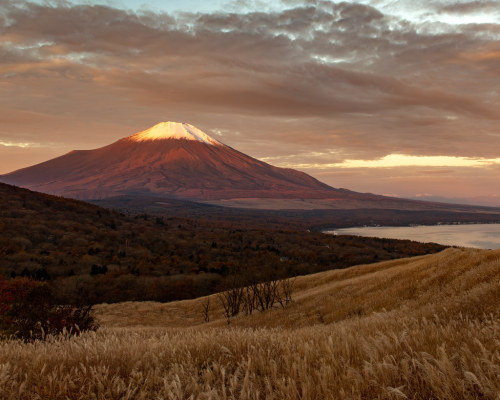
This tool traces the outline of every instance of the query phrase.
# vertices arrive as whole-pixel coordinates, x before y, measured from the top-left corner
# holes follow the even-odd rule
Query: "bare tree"
[[[270,280],[264,282],[253,284],[251,287],[255,302],[255,308],[262,312],[269,309],[273,307],[278,300],[279,294],[279,280]]]
[[[251,315],[254,309],[256,308],[255,295],[253,291],[251,286],[248,286],[244,288],[243,306],[243,309],[246,315]]]
[[[217,294],[217,298],[221,304],[222,308],[223,306],[224,315],[227,320],[227,324],[229,325],[230,324],[231,314],[229,300],[226,294],[226,292],[221,292]]]
[[[251,315],[254,310],[263,312],[272,308],[279,304],[283,309],[292,302],[292,295],[294,282],[291,278],[280,279],[276,279],[255,283],[245,286],[241,285],[242,281],[238,278],[234,278],[230,281],[234,286],[230,287],[226,290],[217,294],[217,298],[222,306],[227,323],[230,324],[231,318],[237,315],[242,311],[247,315]]]
[[[245,287],[234,287],[218,294],[217,297],[222,306],[224,310],[224,314],[229,325],[231,317],[236,316],[240,311],[242,307],[244,299]]]
[[[294,289],[295,278],[285,278],[280,280],[280,286],[281,292],[278,298],[278,301],[283,308],[287,306],[293,301],[292,298],[293,289]]]
[[[209,315],[210,307],[210,297],[207,296],[206,300],[202,305],[202,312],[204,317],[204,321],[208,323],[210,319]]]

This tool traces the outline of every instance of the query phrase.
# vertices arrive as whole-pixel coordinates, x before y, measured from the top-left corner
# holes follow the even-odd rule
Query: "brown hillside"
[[[80,201],[42,194],[0,183],[0,275],[7,277],[26,276],[36,279],[47,280],[58,289],[62,301],[71,301],[83,291],[92,302],[113,302],[129,300],[148,300],[167,301],[192,298],[212,293],[231,275],[238,274],[254,279],[263,279],[274,274],[295,275],[364,263],[441,251],[444,246],[406,241],[334,236],[295,230],[267,230],[256,224],[249,228],[245,221],[240,222],[206,221],[202,214],[199,218],[155,217],[145,215],[129,217]]]
[[[496,313],[500,304],[500,250],[448,249],[438,254],[351,267],[346,269],[321,272],[316,274],[297,277],[295,281],[294,304],[286,309],[277,308],[273,311],[255,314],[250,317],[240,315],[232,320],[231,325],[245,327],[294,328],[320,324],[334,323],[353,317],[366,317],[376,313],[395,313],[401,315],[407,313],[433,319],[436,313],[444,318],[449,318],[459,313],[464,317],[479,317],[483,314]],[[180,327],[205,325],[201,311],[205,298],[166,304],[152,303],[125,303],[98,306],[101,320],[105,326],[149,326]],[[226,324],[221,306],[213,295],[210,326],[221,326]]]
[[[0,396],[4,399],[150,399],[353,399],[478,399],[497,400],[500,392],[500,313],[500,251],[450,249],[439,254],[321,273],[297,279],[294,306],[247,317],[236,317],[230,327],[225,326],[217,308],[213,310],[214,322],[202,325],[199,308],[203,299],[161,305],[153,303],[129,303],[99,306],[98,310],[103,326],[100,331],[69,340],[29,344],[10,342],[0,343]]]

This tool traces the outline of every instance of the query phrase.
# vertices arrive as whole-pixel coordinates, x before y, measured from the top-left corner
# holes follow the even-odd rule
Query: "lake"
[[[326,233],[340,235],[352,235],[373,237],[399,239],[407,239],[422,242],[433,242],[446,245],[481,248],[486,249],[500,249],[500,224],[465,224],[461,225],[446,225],[424,226],[398,227],[366,227],[339,229],[324,231]]]

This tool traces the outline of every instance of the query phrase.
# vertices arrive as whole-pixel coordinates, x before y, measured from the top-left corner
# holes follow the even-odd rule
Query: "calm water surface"
[[[325,231],[325,233],[344,235],[353,235],[385,238],[402,239],[406,239],[424,242],[433,242],[446,245],[450,245],[488,249],[500,249],[500,224],[469,224],[465,225],[447,225],[425,226],[399,227],[368,227],[350,228]]]

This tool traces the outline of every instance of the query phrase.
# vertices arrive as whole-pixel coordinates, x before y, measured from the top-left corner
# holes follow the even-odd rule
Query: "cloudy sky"
[[[40,162],[75,149],[97,148],[166,120],[189,122],[228,145],[271,164],[302,170],[333,186],[361,191],[423,199],[450,198],[500,205],[500,1],[397,0],[321,1],[240,1],[161,0],[44,1],[0,0],[0,174]]]

